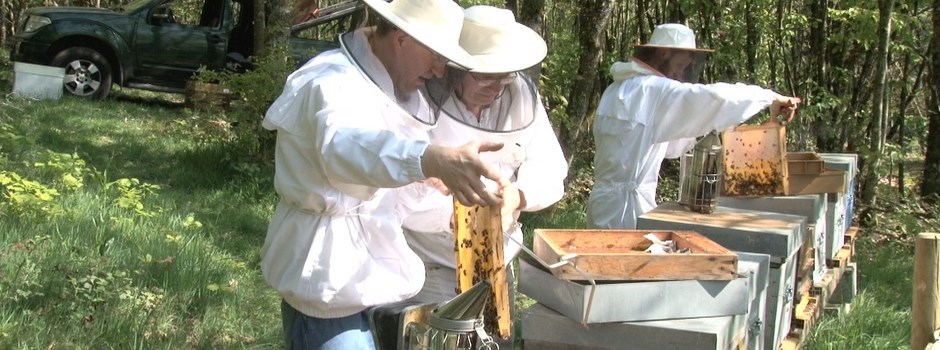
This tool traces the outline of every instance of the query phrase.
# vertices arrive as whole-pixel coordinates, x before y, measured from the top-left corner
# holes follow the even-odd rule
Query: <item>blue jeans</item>
[[[367,310],[350,316],[339,318],[317,318],[306,315],[296,310],[282,299],[281,307],[282,319],[287,349],[294,350],[360,350],[375,349],[374,339],[370,328]]]

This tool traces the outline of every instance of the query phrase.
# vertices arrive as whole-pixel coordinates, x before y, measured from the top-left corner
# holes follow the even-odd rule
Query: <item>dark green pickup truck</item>
[[[118,9],[67,7],[39,7],[26,10],[17,28],[10,57],[14,61],[66,68],[64,86],[65,92],[82,97],[101,99],[108,95],[113,83],[123,87],[169,92],[183,93],[187,83],[201,66],[213,70],[249,66],[245,58],[254,55],[253,0],[138,0]],[[303,63],[318,52],[336,46],[333,42],[308,39],[293,36],[290,42],[294,58]]]

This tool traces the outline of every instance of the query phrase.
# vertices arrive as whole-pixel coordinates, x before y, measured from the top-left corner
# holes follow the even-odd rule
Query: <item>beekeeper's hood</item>
[[[693,31],[685,25],[672,23],[658,25],[654,30],[648,43],[643,45],[636,45],[635,49],[634,58],[643,63],[651,69],[666,77],[680,81],[693,83],[697,82],[703,70],[709,56],[714,50],[696,48],[695,36]]]
[[[484,74],[491,75],[508,74],[503,91],[488,108],[483,111],[479,119],[469,115],[458,98],[458,88],[468,73],[466,69],[449,66],[443,78],[429,81],[425,90],[432,107],[445,116],[440,122],[458,124],[449,127],[460,128],[451,132],[472,132],[484,139],[499,141],[512,138],[513,134],[526,128],[533,122],[539,107],[535,84],[523,74],[516,73],[540,63],[546,56],[547,48],[543,39],[531,29],[516,22],[511,11],[490,6],[478,5],[464,9],[464,21],[459,43],[473,58],[473,65],[469,67],[472,74]],[[441,124],[435,129],[443,129]]]

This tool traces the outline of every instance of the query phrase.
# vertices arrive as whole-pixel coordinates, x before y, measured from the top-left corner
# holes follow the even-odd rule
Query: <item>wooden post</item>
[[[912,330],[911,349],[916,350],[925,349],[927,345],[934,341],[933,337],[934,331],[940,328],[940,233],[920,233],[915,240],[914,274],[913,280]]]

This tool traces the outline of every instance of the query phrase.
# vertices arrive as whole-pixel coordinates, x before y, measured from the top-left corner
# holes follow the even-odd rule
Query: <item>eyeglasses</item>
[[[470,76],[475,80],[480,87],[488,87],[498,83],[501,86],[509,84],[515,80],[517,75],[514,71],[513,73],[496,75],[490,74],[484,74],[470,73]]]
[[[418,44],[428,52],[430,53],[435,61],[435,63],[439,63],[441,65],[445,65],[449,62],[451,62],[447,58],[441,55],[427,46],[421,42],[413,38],[412,39],[413,41]]]

